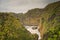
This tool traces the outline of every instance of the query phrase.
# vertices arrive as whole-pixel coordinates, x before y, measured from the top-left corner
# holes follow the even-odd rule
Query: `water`
[[[32,33],[30,34],[37,34],[39,36],[38,40],[42,39],[41,38],[39,30],[38,32],[38,27],[37,26],[25,26],[26,29],[30,32]],[[35,27],[37,27],[36,29],[32,29]]]

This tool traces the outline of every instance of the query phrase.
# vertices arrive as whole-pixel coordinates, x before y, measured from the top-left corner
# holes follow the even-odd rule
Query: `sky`
[[[0,12],[11,12],[20,13],[24,13],[31,9],[38,8],[43,8],[50,3],[55,2],[60,0],[0,0]]]

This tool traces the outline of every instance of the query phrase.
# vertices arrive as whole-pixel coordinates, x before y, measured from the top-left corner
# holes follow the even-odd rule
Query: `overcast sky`
[[[58,1],[60,0],[0,0],[0,12],[13,12],[20,13],[18,12],[22,13],[20,12],[25,12],[29,10],[29,9],[36,8],[44,8],[47,4]]]

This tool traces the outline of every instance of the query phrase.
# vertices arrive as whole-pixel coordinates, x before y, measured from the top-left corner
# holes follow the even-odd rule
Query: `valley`
[[[48,4],[45,8],[36,8],[28,10],[26,13],[17,13],[19,14],[12,12],[0,12],[0,40],[60,40],[60,1],[52,3]]]

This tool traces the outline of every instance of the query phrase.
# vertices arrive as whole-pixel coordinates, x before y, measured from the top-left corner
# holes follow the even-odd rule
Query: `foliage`
[[[38,36],[34,37],[35,35],[34,36],[29,32],[25,29],[19,20],[14,14],[10,13],[6,13],[0,12],[0,40],[36,40],[34,39]]]
[[[56,2],[48,5],[45,9],[45,10],[44,14],[41,15],[42,19],[43,17],[44,19],[43,27],[45,27],[45,30],[44,31],[42,40],[60,40],[60,1],[58,2]],[[41,19],[41,21],[42,21],[42,20]]]

